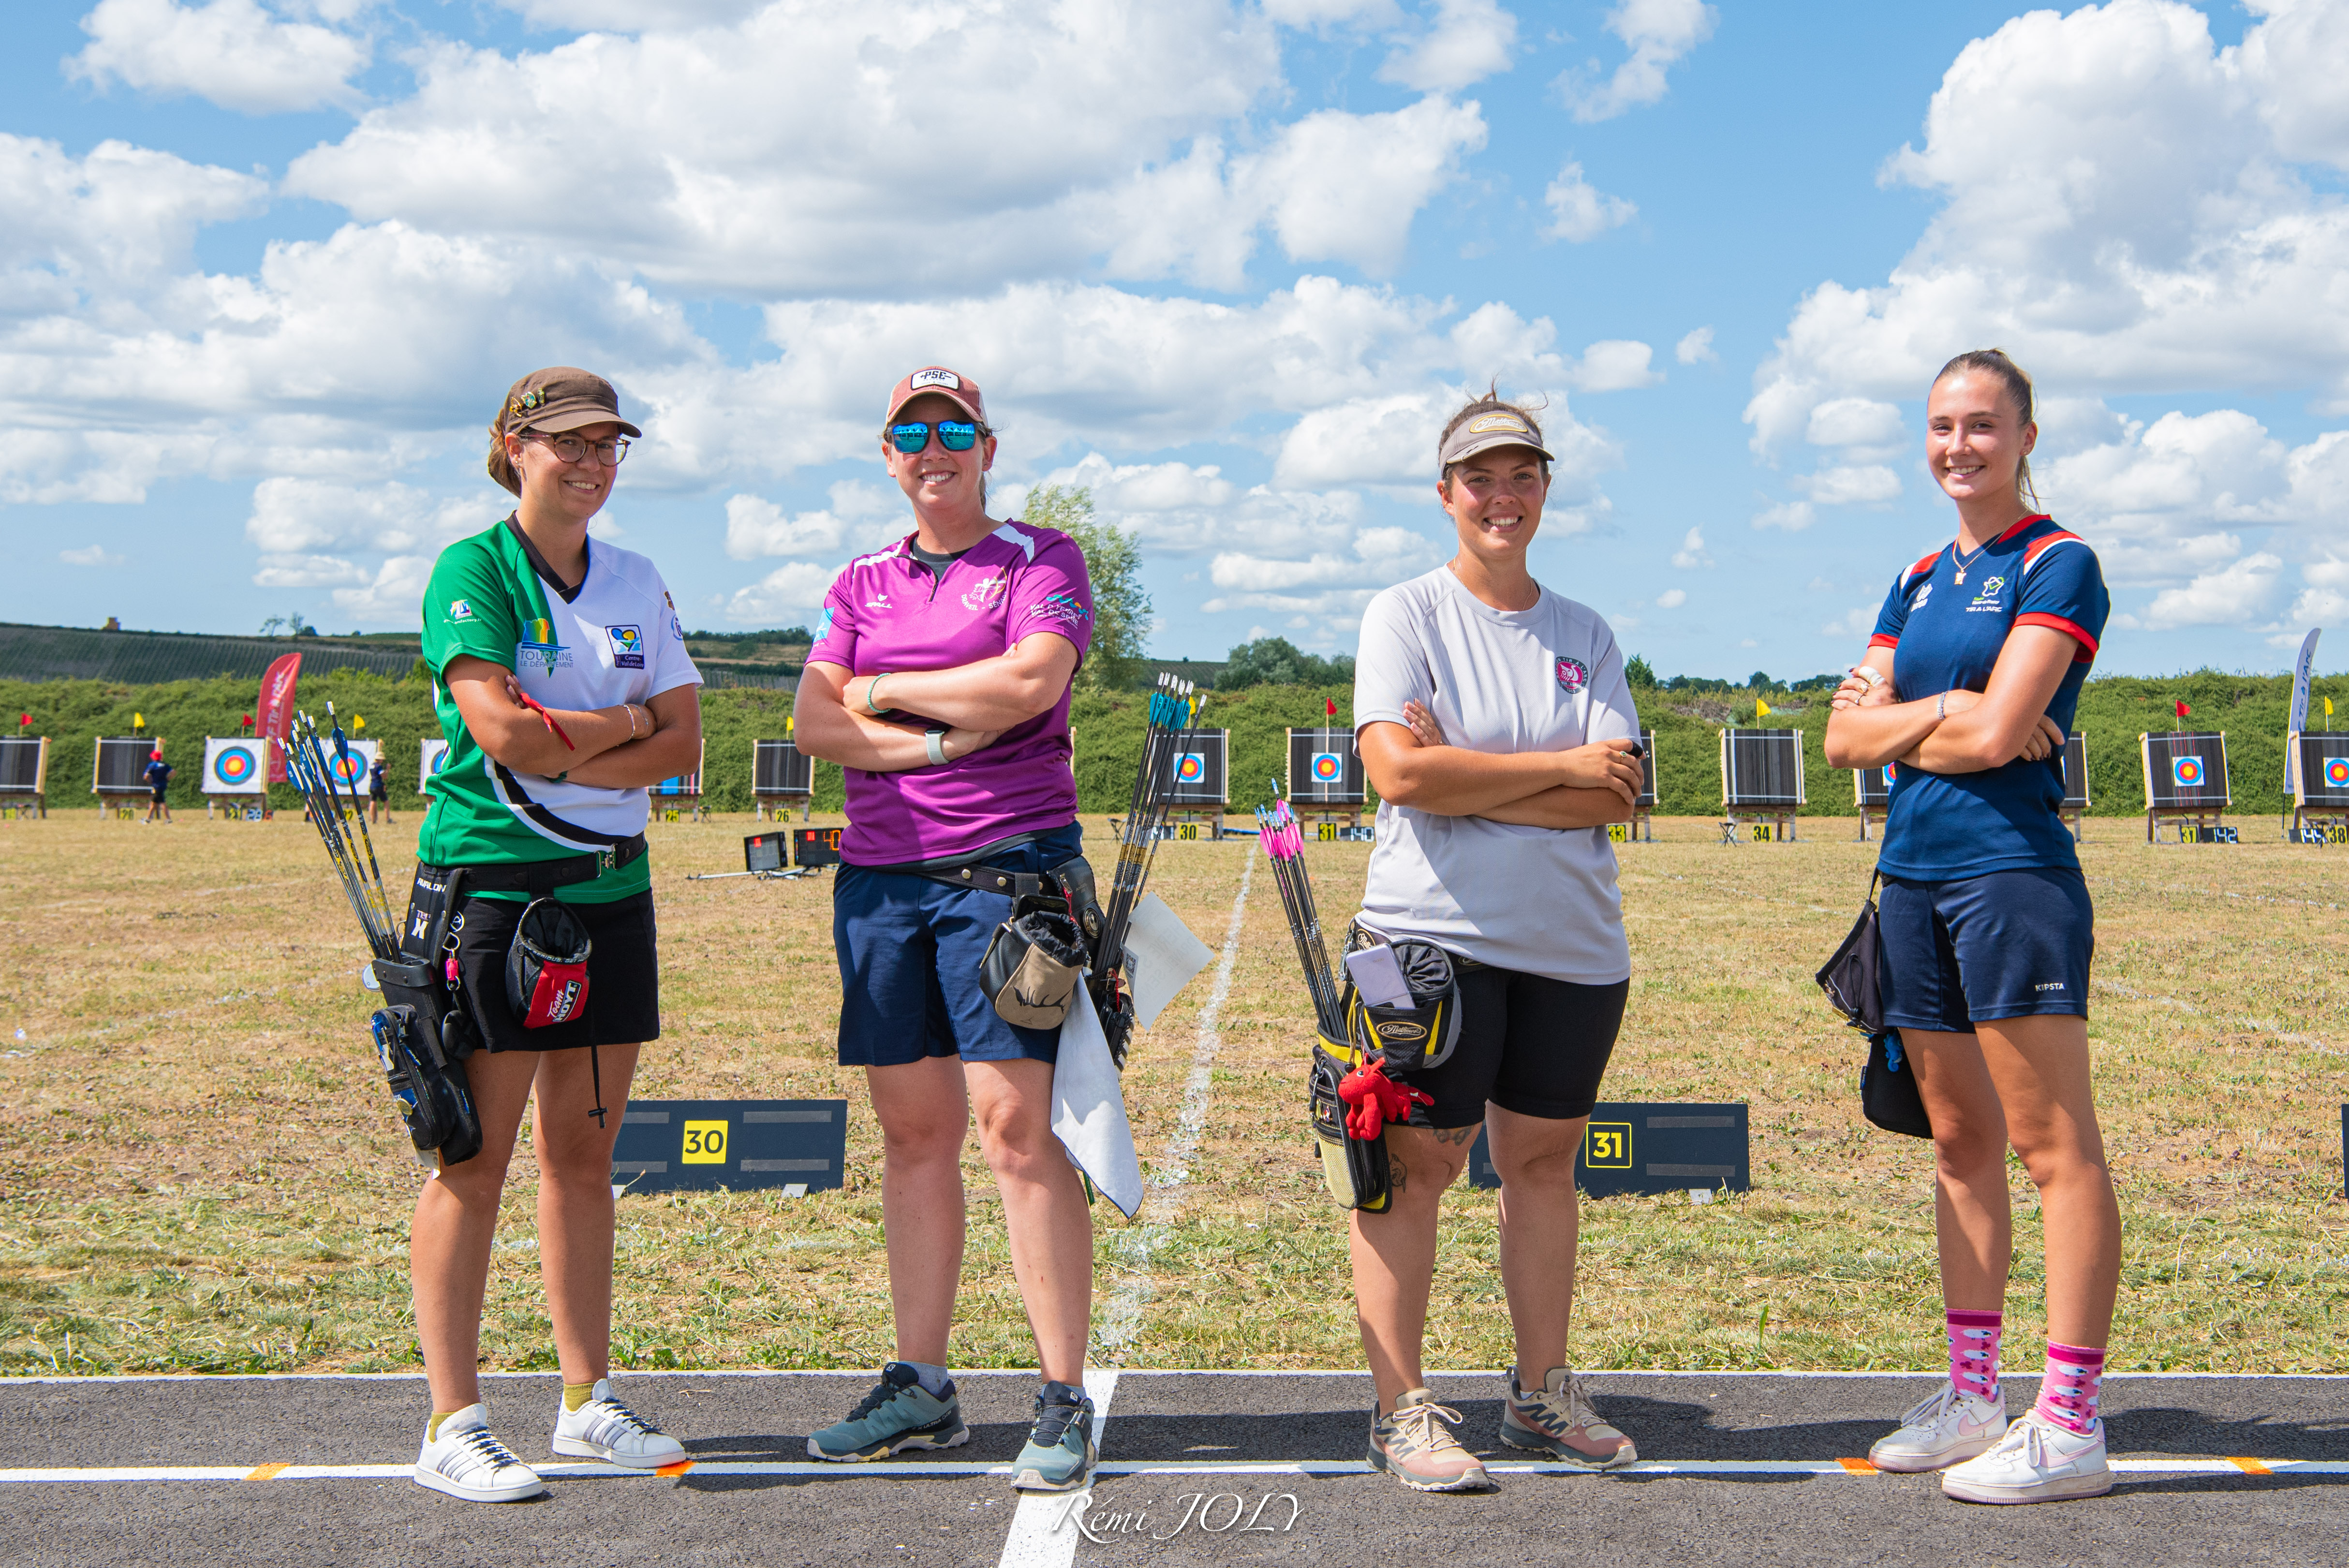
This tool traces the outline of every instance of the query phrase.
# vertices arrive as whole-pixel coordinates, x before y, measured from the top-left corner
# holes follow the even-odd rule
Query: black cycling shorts
[[[489,1051],[550,1051],[648,1042],[659,1037],[656,920],[652,894],[647,890],[622,899],[565,906],[585,925],[591,939],[586,1003],[581,1017],[539,1028],[524,1028],[507,1002],[505,969],[513,931],[527,904],[524,899],[468,896],[461,904],[463,925],[457,940],[461,982],[482,1041]]]
[[[1486,1102],[1526,1116],[1565,1121],[1590,1115],[1618,1034],[1628,997],[1629,981],[1590,986],[1491,966],[1460,967],[1460,1036],[1452,1056],[1443,1065],[1402,1076],[1436,1099],[1428,1115],[1435,1129],[1470,1127],[1485,1119]]]

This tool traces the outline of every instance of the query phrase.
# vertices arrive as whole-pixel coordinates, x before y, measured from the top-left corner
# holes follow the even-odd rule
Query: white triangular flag
[[[1137,1214],[1143,1194],[1142,1177],[1122,1095],[1122,1082],[1089,992],[1081,984],[1060,1035],[1052,1087],[1053,1099],[1052,1131],[1093,1185],[1130,1220]]]

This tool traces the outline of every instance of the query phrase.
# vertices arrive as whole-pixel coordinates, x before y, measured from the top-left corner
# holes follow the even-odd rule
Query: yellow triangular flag
[[[144,728],[144,722],[143,713],[134,712],[134,730],[140,730]]]
[[[366,722],[363,716],[355,715],[353,722],[353,733],[362,732],[366,727]]]
[[[1773,711],[1766,702],[1757,697],[1755,701],[1757,720],[1768,716]]]
[[[792,735],[794,731],[795,719],[787,716],[786,722],[786,737]]]
[[[2323,699],[2325,715],[2329,719],[2333,715],[2333,706],[2331,699],[2327,697]]]

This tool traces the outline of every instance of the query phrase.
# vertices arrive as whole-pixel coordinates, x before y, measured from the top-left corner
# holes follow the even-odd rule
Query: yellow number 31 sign
[[[688,1120],[683,1125],[683,1143],[680,1159],[683,1164],[724,1164],[727,1158],[728,1124],[725,1120]]]

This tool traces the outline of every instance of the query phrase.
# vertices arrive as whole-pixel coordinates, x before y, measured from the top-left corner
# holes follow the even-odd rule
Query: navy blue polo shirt
[[[2075,659],[2045,711],[2068,734],[2111,605],[2093,548],[2042,514],[2017,523],[1967,564],[1965,583],[1957,583],[1953,545],[1907,566],[1894,580],[1869,645],[1895,649],[1894,685],[1906,701],[1956,689],[1982,691],[2012,628],[2030,625],[2051,627],[2077,639]],[[1942,775],[1910,768],[1895,769],[1879,867],[1887,876],[1922,881],[1953,880],[2008,869],[2079,866],[2072,837],[2061,821],[2062,761],[2059,749],[2038,763],[2017,761],[1980,773]]]

